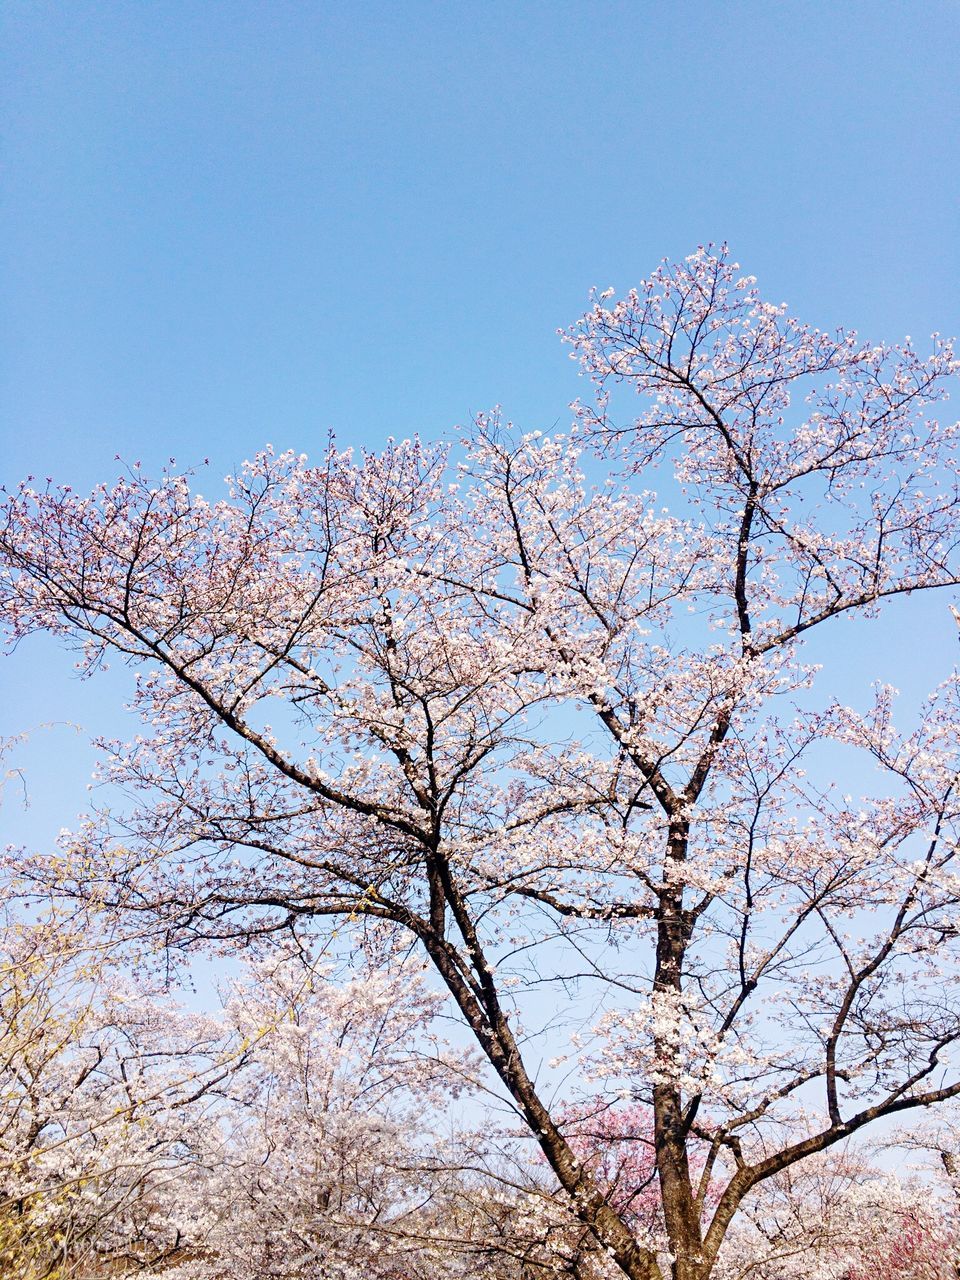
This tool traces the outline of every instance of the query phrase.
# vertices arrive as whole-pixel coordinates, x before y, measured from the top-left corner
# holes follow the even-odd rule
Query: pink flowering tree
[[[644,1233],[652,1234],[662,1227],[662,1210],[658,1193],[654,1144],[650,1113],[647,1108],[634,1105],[611,1107],[581,1106],[560,1117],[562,1127],[579,1161],[587,1167],[598,1184],[603,1187],[617,1211]]]
[[[931,355],[811,329],[762,299],[724,252],[701,251],[617,301],[603,295],[567,337],[597,393],[568,435],[514,437],[493,419],[479,420],[456,453],[407,441],[359,458],[330,447],[317,464],[267,451],[243,467],[219,502],[199,495],[185,474],[148,481],[138,469],[88,497],[28,484],[9,496],[0,530],[3,611],[14,640],[43,628],[78,646],[88,672],[115,656],[138,669],[134,704],[146,727],[131,743],[103,743],[103,779],[138,797],[122,816],[93,813],[56,863],[55,885],[176,946],[365,920],[382,921],[421,949],[550,1167],[562,1197],[616,1272],[637,1280],[707,1280],[743,1207],[767,1181],[885,1119],[929,1108],[960,1093],[956,944],[960,882],[954,868],[960,760],[960,689],[952,676],[933,695],[918,727],[898,724],[892,692],[881,689],[869,714],[836,704],[804,657],[804,642],[823,631],[868,650],[887,600],[956,586],[960,572],[957,429],[932,415],[956,366],[950,346],[935,337]],[[547,1051],[582,1088],[649,1108],[665,1246],[646,1236],[562,1123],[565,1100],[532,1058],[546,989],[579,1030],[551,1014]]]

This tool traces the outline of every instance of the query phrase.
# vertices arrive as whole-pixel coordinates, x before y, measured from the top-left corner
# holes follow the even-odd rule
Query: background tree
[[[801,661],[804,638],[847,617],[875,626],[884,600],[958,583],[957,431],[929,415],[956,366],[949,345],[935,337],[932,356],[812,330],[761,298],[724,252],[701,251],[612,304],[604,295],[567,338],[599,391],[570,436],[513,438],[488,418],[466,435],[460,460],[407,441],[358,460],[330,448],[318,464],[266,452],[244,467],[220,503],[190,492],[188,477],[169,473],[153,486],[137,470],[86,499],[54,487],[11,494],[0,539],[6,570],[3,605],[14,638],[43,627],[81,644],[89,670],[114,653],[140,668],[135,703],[149,730],[130,744],[105,744],[105,778],[140,797],[123,820],[95,814],[71,844],[74,888],[175,944],[270,934],[327,916],[388,922],[423,950],[551,1168],[568,1206],[617,1269],[634,1280],[704,1280],[722,1262],[731,1223],[765,1183],[883,1119],[946,1102],[960,1091],[952,1054],[960,1033],[956,959],[957,681],[946,680],[912,731],[897,731],[888,689],[866,715],[817,694],[817,670]],[[582,1095],[602,1089],[649,1110],[666,1249],[626,1213],[564,1127],[566,1100],[543,1088],[529,1053],[538,1004],[525,997],[550,985],[582,994],[567,1010],[582,1025],[561,1051]],[[591,486],[581,458],[586,446],[608,455],[612,468]],[[613,418],[618,386],[644,397],[639,418]]]
[[[836,1150],[788,1168],[764,1183],[744,1206],[744,1214],[732,1228],[725,1250],[724,1274],[763,1280],[790,1280],[810,1277],[822,1280],[954,1280],[958,1225],[955,1209],[938,1183],[883,1171],[858,1153]]]
[[[215,1151],[217,1087],[243,1062],[243,1049],[214,1018],[183,1011],[125,972],[107,937],[91,931],[88,922],[51,915],[37,920],[16,913],[8,902],[0,938],[0,1272],[30,1280],[70,1280],[159,1266],[177,1255],[196,1217],[197,1167],[202,1155]]]
[[[205,1225],[184,1255],[184,1273],[196,1279],[294,1277],[298,1280],[415,1280],[471,1274],[463,1259],[473,1251],[444,1212],[457,1174],[456,1144],[445,1119],[451,1097],[472,1086],[470,1057],[439,1042],[430,1024],[439,999],[424,989],[420,965],[407,962],[380,973],[358,973],[343,984],[296,952],[280,951],[253,963],[225,1008],[225,1019],[246,1041],[258,1040],[245,1070],[233,1077],[222,1125],[228,1132],[219,1154],[205,1159],[206,1176],[199,1197],[205,1207]]]
[[[53,918],[31,923],[11,913],[4,937],[0,991],[0,1270],[27,1280],[92,1280],[129,1275],[188,1276],[195,1280],[252,1277],[337,1278],[459,1276],[475,1249],[451,1213],[458,1170],[456,1142],[441,1121],[448,1100],[471,1084],[469,1055],[451,1055],[428,1025],[439,998],[423,990],[422,976],[409,961],[341,983],[301,952],[275,949],[244,966],[216,1015],[189,1014],[124,966],[122,953],[70,921]]]

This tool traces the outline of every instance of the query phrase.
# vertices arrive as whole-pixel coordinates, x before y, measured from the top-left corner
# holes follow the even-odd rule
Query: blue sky
[[[960,7],[956,2],[812,3],[426,3],[25,3],[9,0],[0,9],[0,259],[0,419],[5,483],[31,472],[85,487],[116,473],[115,453],[155,468],[171,454],[185,465],[210,456],[216,477],[266,442],[311,453],[333,427],[342,443],[377,445],[388,434],[438,436],[494,402],[528,429],[563,423],[580,384],[554,332],[582,312],[590,285],[630,287],[663,256],[682,256],[704,241],[726,239],[765,292],[821,327],[845,323],[876,339],[960,331],[958,165]],[[78,686],[54,646],[39,642],[4,667],[4,730],[64,717],[95,727],[111,697],[100,685]],[[78,810],[88,759],[58,730],[33,748],[36,838]]]

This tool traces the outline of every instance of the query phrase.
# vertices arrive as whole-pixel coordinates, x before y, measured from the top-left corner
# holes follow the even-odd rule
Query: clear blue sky
[[[115,453],[155,466],[171,454],[186,465],[209,454],[219,475],[267,441],[311,452],[332,426],[342,442],[375,444],[388,434],[437,436],[495,401],[528,429],[562,423],[580,384],[553,331],[578,317],[590,285],[629,287],[663,256],[684,255],[702,241],[725,239],[768,294],[822,327],[844,322],[877,339],[960,331],[960,71],[960,4],[944,0],[811,2],[451,3],[212,3],[6,2],[0,7],[2,167],[0,183],[0,418],[5,483],[31,472],[85,487],[116,472]],[[95,722],[98,699],[64,683],[53,648],[40,644],[5,668],[6,728],[65,715]],[[54,829],[84,802],[70,786],[37,785]]]

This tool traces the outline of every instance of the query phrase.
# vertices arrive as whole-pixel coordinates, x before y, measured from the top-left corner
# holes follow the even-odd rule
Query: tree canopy
[[[931,354],[818,331],[764,300],[725,250],[702,249],[617,300],[606,292],[564,337],[592,387],[568,433],[518,434],[495,414],[479,418],[451,447],[404,440],[359,456],[330,445],[317,461],[267,450],[242,467],[219,501],[196,492],[197,477],[172,471],[152,482],[137,468],[88,497],[27,483],[8,496],[0,527],[3,614],[14,639],[45,629],[78,646],[90,672],[115,655],[138,669],[134,705],[146,728],[131,742],[104,743],[103,779],[134,797],[125,812],[95,812],[53,860],[29,868],[50,888],[167,947],[220,946],[347,927],[358,948],[414,949],[423,957],[542,1156],[564,1215],[586,1234],[596,1275],[702,1280],[734,1267],[756,1205],[876,1122],[926,1111],[960,1095],[957,848],[960,691],[955,673],[934,690],[917,727],[897,728],[893,690],[879,687],[869,713],[837,703],[804,653],[805,638],[850,616],[867,646],[888,599],[956,586],[960,578],[959,428],[933,416],[959,363],[936,334]],[[617,1144],[628,1141],[635,1186],[625,1194]]]

